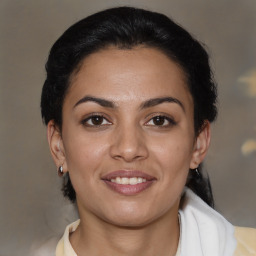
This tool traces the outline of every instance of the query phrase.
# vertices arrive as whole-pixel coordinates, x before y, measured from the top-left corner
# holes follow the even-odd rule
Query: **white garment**
[[[236,240],[234,236],[234,227],[222,216],[209,206],[200,198],[189,189],[186,188],[182,208],[179,210],[181,226],[181,235],[179,243],[179,247],[176,256],[233,256],[236,246]],[[67,226],[67,227],[63,236],[59,242],[56,251],[56,256],[77,256],[70,243],[69,238],[69,234],[75,230],[79,224],[79,220]]]
[[[236,246],[236,240],[234,234],[234,227],[226,219],[213,209],[210,207],[200,198],[189,189],[186,189],[185,194],[184,202],[179,212],[181,221],[181,256],[233,256]]]

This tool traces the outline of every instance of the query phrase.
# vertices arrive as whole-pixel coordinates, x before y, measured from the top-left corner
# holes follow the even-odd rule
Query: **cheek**
[[[88,205],[92,205],[90,200],[92,193],[96,196],[97,192],[97,188],[100,182],[100,173],[102,170],[102,164],[107,155],[107,144],[105,140],[105,144],[102,139],[96,138],[92,138],[91,136],[77,135],[73,139],[66,141],[65,146],[66,159],[67,167],[72,183],[77,195],[77,199],[81,198],[80,199]],[[101,198],[97,196],[97,201],[100,202]]]
[[[157,188],[156,194],[161,196],[155,200],[158,201],[167,206],[172,206],[180,196],[183,190],[186,183],[189,170],[190,160],[192,156],[191,144],[188,144],[188,141],[184,138],[185,139],[173,140],[166,140],[158,144],[162,146],[155,146],[152,154],[154,157],[153,166],[159,170],[162,170],[159,172],[159,183],[162,185]]]
[[[107,150],[108,146],[105,139],[104,141],[100,136],[95,138],[91,136],[87,136],[76,134],[78,135],[72,137],[67,134],[66,138],[72,138],[65,140],[65,151],[68,170],[71,174],[73,172],[79,174],[79,176],[86,176],[90,174],[96,175],[99,174],[94,172],[100,164],[102,162],[103,158],[107,156]]]
[[[159,173],[162,175],[161,179],[166,179],[166,182],[172,182],[172,180],[179,178],[186,177],[189,169],[190,161],[192,157],[192,143],[189,143],[190,139],[186,136],[170,136],[170,138],[160,141],[152,147],[152,154],[156,160],[154,161],[163,171]]]

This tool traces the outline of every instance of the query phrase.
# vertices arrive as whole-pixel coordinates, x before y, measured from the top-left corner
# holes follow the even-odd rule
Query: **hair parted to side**
[[[140,45],[154,48],[159,50],[180,66],[186,75],[188,88],[193,98],[194,106],[194,124],[195,134],[198,135],[206,119],[210,122],[214,121],[217,115],[217,109],[216,104],[217,96],[216,87],[209,63],[208,55],[202,45],[185,30],[166,16],[158,13],[130,7],[119,7],[102,11],[85,18],[68,28],[60,38],[56,41],[51,50],[46,65],[47,76],[43,87],[41,99],[41,112],[44,123],[47,124],[50,120],[54,120],[55,124],[59,126],[60,131],[62,126],[62,108],[64,100],[70,85],[71,76],[77,71],[82,60],[91,54],[109,46],[113,46],[123,49],[130,49]],[[202,175],[196,175],[191,171],[186,184],[208,204],[213,207],[213,198],[209,178]],[[64,179],[63,189],[64,195],[74,202],[77,197],[68,174]],[[198,171],[201,172],[201,166]]]

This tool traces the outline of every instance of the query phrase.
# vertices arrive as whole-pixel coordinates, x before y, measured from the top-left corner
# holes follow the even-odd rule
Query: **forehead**
[[[191,103],[191,96],[188,89],[185,73],[180,66],[160,51],[154,48],[142,47],[138,47],[131,49],[119,49],[115,47],[109,47],[101,50],[86,57],[81,64],[78,71],[72,78],[68,95],[73,100],[86,95],[93,95],[106,98],[113,101],[118,100],[123,101],[144,100],[148,98],[167,96],[184,97]]]

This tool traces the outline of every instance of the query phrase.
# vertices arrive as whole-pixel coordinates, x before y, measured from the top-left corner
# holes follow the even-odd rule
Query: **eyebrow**
[[[142,104],[140,108],[143,109],[151,107],[164,103],[175,103],[179,105],[185,113],[185,109],[184,106],[181,101],[180,102],[177,98],[169,97],[162,97],[158,98],[150,99],[148,100],[143,103]]]
[[[86,102],[94,102],[102,106],[103,107],[111,108],[115,108],[115,104],[111,101],[106,100],[104,99],[91,96],[86,96],[84,97],[77,102],[74,106],[74,108],[79,105]]]
[[[158,97],[160,98],[156,98],[150,99],[144,102],[140,105],[140,109],[150,108],[163,103],[175,103],[179,105],[185,113],[185,109],[183,104],[182,103],[182,102],[175,98],[171,97]],[[103,107],[112,108],[116,108],[116,104],[114,102],[104,99],[92,96],[86,96],[82,98],[74,105],[73,109],[74,108],[83,103],[90,102],[94,102],[98,104]]]

